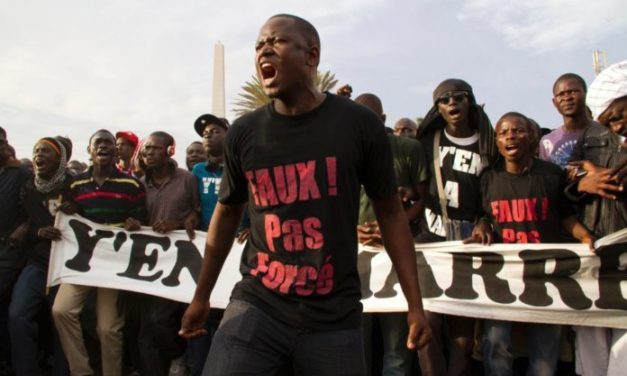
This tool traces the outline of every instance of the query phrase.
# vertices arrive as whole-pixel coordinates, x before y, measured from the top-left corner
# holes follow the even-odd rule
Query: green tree
[[[239,93],[235,102],[233,103],[235,107],[234,110],[237,116],[240,116],[262,106],[271,100],[264,92],[260,81],[257,76],[252,76],[251,81],[247,81],[242,87],[242,92]],[[334,88],[338,81],[333,74],[329,71],[322,73],[319,70],[317,73],[316,84],[321,91],[329,91]]]

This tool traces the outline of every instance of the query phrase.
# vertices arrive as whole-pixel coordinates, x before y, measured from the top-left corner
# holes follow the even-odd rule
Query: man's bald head
[[[417,130],[417,123],[412,120],[408,118],[401,118],[395,123],[394,128],[394,134],[398,136],[406,137],[411,138],[415,138]]]
[[[312,46],[316,46],[319,50],[321,46],[319,35],[317,31],[313,25],[308,21],[300,17],[294,15],[288,14],[276,14],[268,19],[268,21],[275,18],[285,18],[293,20],[296,24],[303,37],[304,37],[308,44],[308,47]]]
[[[355,100],[355,102],[370,109],[372,111],[385,123],[386,116],[383,111],[382,103],[379,97],[373,94],[369,93],[365,93],[358,96]]]

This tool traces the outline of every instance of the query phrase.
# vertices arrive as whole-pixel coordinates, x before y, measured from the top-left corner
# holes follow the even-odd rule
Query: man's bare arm
[[[408,348],[413,349],[421,348],[428,343],[431,337],[431,332],[423,311],[421,294],[418,282],[418,278],[414,244],[409,227],[407,217],[403,210],[398,194],[391,197],[372,200],[372,202],[383,238],[383,242],[397,273],[401,287],[408,303],[408,316],[409,332],[407,344]]]
[[[181,321],[180,335],[187,338],[193,338],[205,334],[203,327],[208,314],[209,307],[209,298],[218,278],[219,274],[232,246],[245,204],[225,205],[218,203],[212,216],[208,230],[202,267],[194,296]]]

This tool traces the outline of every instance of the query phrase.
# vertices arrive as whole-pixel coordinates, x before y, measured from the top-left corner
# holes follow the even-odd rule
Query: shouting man
[[[249,203],[251,233],[241,259],[242,280],[236,285],[220,326],[214,338],[204,371],[204,375],[226,375],[243,374],[272,375],[290,362],[299,375],[363,375],[365,371],[362,348],[360,286],[357,268],[357,241],[356,231],[360,188],[362,184],[371,199],[387,250],[396,268],[403,291],[408,301],[408,348],[415,349],[429,341],[430,332],[424,318],[411,233],[397,193],[390,149],[381,121],[371,111],[344,98],[320,92],[314,82],[320,58],[320,41],[317,31],[307,20],[291,15],[282,14],[271,17],[264,25],[255,44],[255,63],[264,91],[273,101],[237,120],[227,134],[225,149],[225,169],[218,202],[209,227],[202,270],[195,295],[182,320],[181,334],[190,338],[201,334],[209,306],[209,297],[230,249],[245,205]]]

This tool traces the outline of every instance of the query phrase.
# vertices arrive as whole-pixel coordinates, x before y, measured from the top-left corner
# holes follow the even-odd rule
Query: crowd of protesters
[[[422,311],[414,267],[407,266],[406,238],[420,244],[454,239],[480,243],[537,243],[582,242],[592,246],[594,240],[627,227],[624,187],[627,170],[627,61],[610,66],[597,76],[589,88],[580,76],[569,72],[557,78],[552,88],[553,102],[564,124],[550,132],[524,114],[508,111],[493,126],[469,83],[459,79],[446,79],[434,89],[432,106],[419,123],[403,117],[388,129],[382,102],[374,93],[364,93],[351,100],[351,87],[343,86],[336,95],[315,90],[312,77],[319,60],[320,42],[314,28],[306,21],[291,15],[277,15],[264,24],[256,45],[258,74],[273,102],[231,124],[225,119],[204,113],[190,127],[199,137],[187,147],[184,169],[175,163],[176,142],[168,132],[156,130],[142,139],[132,131],[97,130],[88,140],[89,163],[72,160],[72,139],[46,134],[33,145],[32,157],[19,159],[10,145],[10,129],[0,128],[0,288],[0,375],[108,375],[294,374],[473,375],[553,374],[620,375],[627,369],[627,337],[624,330],[487,320]],[[160,234],[182,229],[193,239],[197,230],[208,231],[206,255],[194,300],[190,306],[141,293],[63,283],[50,289],[46,285],[51,243],[62,237],[53,220],[58,211],[82,216],[95,222],[134,231],[145,225]],[[412,312],[361,314],[353,275],[356,264],[354,252],[333,256],[339,292],[314,299],[268,290],[253,277],[262,271],[263,214],[269,210],[281,218],[302,218],[305,211],[320,221],[341,221],[323,240],[345,250],[355,248],[354,241],[389,251]],[[321,203],[314,200],[269,208],[252,199],[260,176],[247,175],[269,166],[285,166],[286,174],[290,163],[326,158],[338,156],[338,177],[351,189]],[[233,239],[247,244],[241,267],[244,279],[236,286],[228,310],[209,309],[206,302]],[[548,212],[543,220],[533,218],[515,223],[504,221],[490,203],[530,197],[548,199]],[[332,256],[307,261],[320,266]],[[522,327],[526,338],[517,339],[515,327]],[[307,51],[303,58],[292,55],[300,48]],[[515,359],[518,354],[527,358],[526,365]],[[267,331],[276,339],[259,338]],[[329,359],[344,354],[336,363]]]

